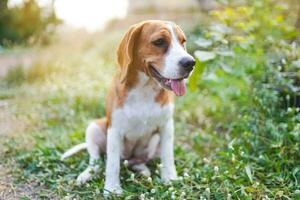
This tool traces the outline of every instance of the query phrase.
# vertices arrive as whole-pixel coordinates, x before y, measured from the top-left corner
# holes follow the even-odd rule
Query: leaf
[[[196,58],[196,62],[195,67],[191,76],[189,80],[189,87],[191,91],[195,91],[197,88],[197,83],[199,79],[200,79],[202,75],[206,65],[205,63],[201,63],[198,58]]]
[[[212,45],[212,41],[210,40],[208,40],[204,38],[200,38],[194,42],[196,43],[196,44],[201,47],[204,48],[210,47]]]
[[[216,51],[216,55],[217,54],[221,56],[228,57],[234,57],[234,55],[235,55],[233,51]]]
[[[219,24],[214,24],[216,25],[212,25],[210,28],[211,32],[212,31],[218,32],[224,34],[228,34],[232,32],[232,29],[229,27],[225,25]]]
[[[234,147],[233,146],[236,140],[236,138],[233,139],[233,140],[229,142],[228,147],[229,149],[234,150]]]
[[[294,61],[293,60],[291,64],[293,64],[291,65],[297,68],[300,68],[300,58],[299,60]]]
[[[210,37],[211,37],[213,41],[220,41],[224,40],[224,35],[221,33],[212,31],[211,33],[210,31]]]
[[[300,171],[300,167],[296,167],[293,171],[292,175],[293,175],[294,178],[297,186],[298,183],[298,176],[297,175]],[[299,177],[300,179],[300,175],[299,173]]]
[[[195,51],[194,55],[198,58],[200,62],[205,62],[211,60],[213,60],[216,56],[217,55],[213,52],[203,51]]]
[[[220,63],[220,65],[223,71],[228,72],[226,73],[231,73],[233,71],[232,68],[224,63]]]
[[[251,183],[253,182],[253,178],[250,165],[246,165],[245,168],[246,173]]]

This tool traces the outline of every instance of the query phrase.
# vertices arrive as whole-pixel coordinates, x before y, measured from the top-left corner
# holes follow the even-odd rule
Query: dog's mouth
[[[170,90],[174,92],[176,96],[182,96],[185,94],[186,90],[186,88],[185,79],[188,78],[189,74],[186,75],[181,78],[175,79],[166,78],[162,76],[154,66],[150,65],[150,72],[157,82],[158,81],[163,88]]]

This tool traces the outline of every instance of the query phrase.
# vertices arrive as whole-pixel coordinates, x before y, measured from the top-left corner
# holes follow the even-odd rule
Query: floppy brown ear
[[[130,28],[126,33],[120,43],[117,52],[117,58],[118,64],[121,70],[121,82],[124,82],[129,72],[130,66],[132,65],[133,61],[134,48],[139,36],[142,29],[143,23],[139,23],[141,24],[136,24],[130,27]]]

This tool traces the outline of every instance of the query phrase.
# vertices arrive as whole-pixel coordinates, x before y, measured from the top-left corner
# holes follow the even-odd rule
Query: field
[[[187,49],[197,57],[196,69],[189,81],[189,89],[186,96],[176,99],[175,124],[175,153],[177,172],[181,179],[168,184],[162,184],[159,174],[159,159],[149,163],[152,174],[151,179],[134,174],[122,164],[121,179],[124,192],[120,199],[300,199],[300,139],[300,124],[299,103],[297,105],[300,62],[299,33],[293,25],[294,17],[289,15],[289,7],[279,6],[272,1],[264,1],[263,7],[255,1],[247,6],[228,8],[210,13],[211,22],[207,23],[197,22],[192,29],[186,30],[188,38]],[[115,59],[115,50],[120,39],[125,30],[115,30],[108,33],[89,34],[83,31],[56,35],[55,42],[46,47],[16,48],[3,52],[0,58],[6,59],[12,55],[17,58],[25,55],[28,60],[27,64],[21,63],[8,71],[0,80],[0,157],[0,199],[102,199],[104,182],[105,156],[101,165],[101,172],[89,183],[81,187],[75,185],[76,176],[88,166],[88,155],[85,151],[65,161],[60,161],[60,154],[72,146],[84,141],[84,131],[89,122],[104,115],[103,101],[112,76],[116,70]]]

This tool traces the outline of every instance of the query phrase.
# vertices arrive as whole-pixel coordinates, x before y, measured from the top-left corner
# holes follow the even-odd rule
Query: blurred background
[[[88,157],[85,152],[63,163],[59,159],[60,153],[75,144],[81,143],[84,139],[84,130],[89,121],[104,116],[103,103],[107,88],[116,69],[116,48],[122,36],[131,24],[147,19],[160,19],[173,21],[180,25],[187,35],[187,49],[197,60],[195,69],[188,82],[188,93],[182,98],[177,98],[175,117],[176,138],[175,153],[178,174],[182,179],[171,186],[162,186],[157,171],[158,160],[150,163],[153,174],[151,183],[141,177],[130,179],[132,173],[126,168],[122,170],[124,194],[121,198],[132,199],[293,199],[300,198],[299,184],[300,180],[300,113],[300,50],[299,46],[300,16],[300,0],[294,0],[143,0],[0,0],[0,189],[0,199],[97,199],[102,192],[103,184],[103,171],[89,184],[80,188],[74,185],[75,177],[88,165]]]

